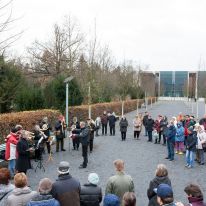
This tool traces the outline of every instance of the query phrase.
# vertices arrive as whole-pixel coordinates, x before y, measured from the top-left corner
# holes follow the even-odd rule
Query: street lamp
[[[64,82],[66,85],[66,127],[68,128],[69,119],[67,118],[69,118],[68,113],[68,106],[69,100],[68,102],[69,98],[69,82],[75,77],[71,76],[69,77],[67,77],[64,81]],[[67,129],[66,131],[66,138],[67,136]]]

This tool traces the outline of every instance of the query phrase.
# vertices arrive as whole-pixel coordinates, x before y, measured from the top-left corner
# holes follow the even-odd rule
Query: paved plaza
[[[107,180],[111,175],[116,174],[112,163],[115,159],[120,158],[124,160],[126,173],[130,174],[134,180],[135,188],[135,192],[137,196],[137,206],[144,206],[148,204],[147,194],[147,190],[150,181],[154,176],[157,164],[164,163],[168,168],[175,196],[175,201],[181,201],[186,202],[186,197],[184,191],[183,191],[186,184],[190,182],[197,182],[203,189],[205,193],[206,189],[206,180],[205,176],[206,172],[206,166],[200,166],[196,164],[194,169],[188,169],[184,167],[184,156],[175,156],[175,161],[171,162],[164,159],[167,154],[166,147],[161,145],[156,145],[153,143],[148,143],[143,130],[139,140],[133,140],[133,129],[132,122],[136,113],[136,111],[126,114],[129,124],[126,141],[122,143],[119,130],[119,122],[116,123],[116,136],[103,136],[95,137],[94,144],[94,149],[93,153],[89,155],[89,163],[87,169],[78,169],[79,166],[82,162],[81,151],[69,151],[69,143],[68,139],[65,143],[67,151],[53,154],[53,161],[47,162],[48,156],[44,154],[44,163],[46,170],[45,174],[41,169],[36,172],[33,170],[28,171],[29,183],[33,189],[37,189],[37,186],[40,179],[44,177],[48,177],[55,181],[57,174],[57,166],[60,161],[65,160],[69,162],[71,166],[70,172],[75,177],[80,180],[81,184],[87,183],[87,177],[90,172],[95,172],[99,174],[100,178],[100,185],[102,188],[104,193]],[[148,109],[154,119],[159,114],[166,115],[169,119],[173,116],[177,116],[179,112],[190,114],[192,110],[190,104],[178,101],[170,101],[166,102],[159,102],[152,106],[154,107],[149,106]],[[200,103],[199,112],[200,115],[204,113],[204,105]],[[36,163],[34,161],[33,166],[35,167]],[[54,147],[52,151],[56,151]],[[72,150],[72,143],[70,147]],[[142,113],[145,110],[141,110]]]

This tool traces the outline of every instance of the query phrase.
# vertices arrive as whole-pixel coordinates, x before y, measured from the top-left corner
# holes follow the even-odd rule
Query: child
[[[159,136],[157,130],[155,128],[154,131],[153,136],[155,140],[155,145],[157,141]]]

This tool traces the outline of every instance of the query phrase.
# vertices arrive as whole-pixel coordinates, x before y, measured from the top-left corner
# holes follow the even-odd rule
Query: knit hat
[[[64,161],[60,162],[58,169],[59,174],[65,174],[69,173],[69,163],[67,161]]]
[[[187,129],[191,132],[193,132],[194,131],[193,126],[191,126]]]
[[[107,194],[104,198],[103,206],[120,206],[120,202],[119,197],[113,194]]]
[[[88,177],[88,182],[94,185],[97,185],[99,182],[99,176],[95,173],[90,173]]]
[[[170,186],[167,184],[161,184],[153,191],[155,191],[158,197],[162,198],[173,197],[173,192],[171,186]]]
[[[52,181],[50,179],[46,178],[45,178],[41,180],[40,179],[39,186],[39,192],[42,194],[46,194],[50,193],[50,192],[52,189]]]

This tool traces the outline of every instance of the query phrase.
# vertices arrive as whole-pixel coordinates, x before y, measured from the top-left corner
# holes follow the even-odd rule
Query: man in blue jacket
[[[167,133],[166,135],[167,143],[168,156],[165,158],[170,160],[168,161],[173,161],[174,159],[174,147],[175,143],[176,129],[174,125],[174,122],[172,121],[170,121],[170,125],[169,123]]]

